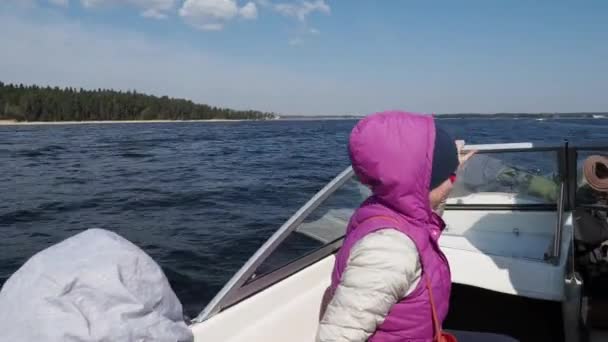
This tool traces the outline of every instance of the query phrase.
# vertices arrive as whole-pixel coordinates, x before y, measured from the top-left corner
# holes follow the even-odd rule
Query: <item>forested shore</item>
[[[135,91],[119,91],[108,89],[87,90],[80,88],[41,87],[36,85],[8,84],[0,82],[0,120],[14,120],[18,122],[106,121],[125,121],[174,120],[265,120],[277,118],[275,114],[251,110],[244,111],[221,108],[195,103],[189,100],[172,98],[165,96],[159,97],[151,95],[142,94]]]

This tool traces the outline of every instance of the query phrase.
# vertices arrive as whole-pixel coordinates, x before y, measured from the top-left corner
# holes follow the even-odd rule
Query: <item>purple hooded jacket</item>
[[[434,332],[429,294],[426,285],[430,280],[439,319],[443,321],[448,311],[451,280],[448,262],[438,246],[438,239],[445,225],[440,217],[431,210],[429,199],[429,192],[435,136],[435,126],[433,117],[400,112],[384,112],[369,116],[360,121],[352,131],[349,143],[349,151],[353,169],[361,182],[371,187],[373,195],[364,202],[351,218],[344,243],[337,256],[332,276],[330,293],[334,292],[346,267],[351,248],[366,235],[381,229],[391,227],[407,235],[415,244],[419,254],[422,271],[421,279],[416,289],[392,307],[383,323],[379,325],[368,341],[433,341]]]

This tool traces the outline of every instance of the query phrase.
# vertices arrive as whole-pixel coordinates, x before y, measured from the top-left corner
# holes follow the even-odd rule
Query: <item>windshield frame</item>
[[[315,195],[290,218],[266,241],[225,285],[220,291],[196,318],[192,322],[202,322],[225,308],[238,302],[244,299],[244,297],[236,296],[237,292],[253,294],[260,291],[268,286],[260,287],[258,281],[252,282],[257,285],[256,291],[240,291],[247,283],[257,269],[263,262],[287,237],[292,232],[303,222],[305,218],[325,200],[345,183],[353,177],[354,173],[350,165]],[[293,267],[293,262],[277,270],[268,274],[267,277],[286,268],[286,267]],[[322,251],[329,256],[327,249],[323,248],[318,252]],[[295,273],[290,269],[289,275]],[[336,250],[341,246],[341,240],[339,244]]]

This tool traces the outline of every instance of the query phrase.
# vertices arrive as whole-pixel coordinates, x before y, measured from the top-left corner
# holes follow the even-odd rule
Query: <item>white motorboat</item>
[[[594,244],[581,238],[577,231],[584,227],[575,219],[575,213],[593,209],[602,211],[608,209],[593,203],[583,203],[577,196],[577,164],[589,153],[605,153],[608,147],[600,146],[572,147],[566,142],[559,146],[540,146],[532,143],[464,146],[466,150],[478,150],[478,158],[484,155],[507,161],[512,165],[526,164],[529,169],[552,175],[549,179],[555,187],[554,196],[541,196],[498,178],[494,184],[485,184],[476,191],[459,191],[460,177],[456,183],[456,189],[447,202],[443,216],[448,225],[439,242],[450,263],[454,285],[449,316],[444,324],[446,329],[485,331],[509,335],[524,341],[608,341],[608,334],[602,331],[604,321],[608,321],[608,304],[603,309],[603,293],[597,286],[608,274],[608,267],[604,273],[597,265],[580,264],[578,255],[582,246]],[[322,296],[329,283],[336,251],[340,248],[349,217],[370,191],[358,183],[350,166],[337,176],[285,222],[226,284],[216,296],[190,324],[196,341],[222,341],[229,342],[252,341],[314,341],[319,319]]]

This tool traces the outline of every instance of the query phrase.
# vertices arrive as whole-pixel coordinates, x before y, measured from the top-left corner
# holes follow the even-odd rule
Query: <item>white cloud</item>
[[[167,14],[162,12],[155,9],[149,9],[141,12],[141,14],[143,17],[155,19],[163,19],[167,18]]]
[[[280,3],[273,5],[275,10],[283,15],[297,18],[300,22],[305,22],[309,15],[315,12],[319,12],[325,14],[330,14],[331,10],[330,6],[323,0],[317,0],[313,1],[300,1],[296,3]]]
[[[48,0],[50,4],[62,7],[68,7],[69,5],[69,0]]]
[[[83,7],[91,9],[104,6],[116,6],[125,5],[137,8],[142,16],[150,18],[161,19],[166,18],[168,14],[172,13],[176,6],[177,0],[80,0]],[[53,1],[68,1],[66,0],[50,0]]]
[[[243,18],[248,19],[256,19],[257,17],[257,7],[254,2],[250,2],[243,6],[240,10],[240,14]]]
[[[281,15],[295,18],[306,26],[307,17],[316,12],[327,14],[331,12],[329,5],[323,0],[302,0],[291,3],[274,3],[269,0],[255,0],[247,2],[241,7],[238,0],[79,0],[84,8],[91,9],[112,6],[127,6],[137,9],[142,17],[158,19],[163,19],[172,14],[177,13],[182,17],[185,22],[199,29],[209,31],[221,31],[229,21],[239,18],[250,20],[258,19],[258,6],[268,9]],[[67,7],[70,0],[47,0],[48,2],[61,7]],[[319,34],[318,30],[310,28],[309,34]],[[35,1],[33,0],[20,0],[24,1]]]
[[[245,19],[253,19],[257,18],[257,8],[255,4],[251,2],[240,8],[235,0],[186,0],[178,13],[189,23],[195,27],[204,30],[220,30],[224,27],[225,23],[240,16]]]
[[[325,0],[313,0],[315,1],[301,0],[295,2],[285,3],[274,3],[269,0],[256,0],[256,3],[261,7],[273,10],[281,15],[294,18],[300,22],[300,26],[294,36],[287,41],[290,46],[295,46],[303,44],[304,41],[303,36],[310,35],[319,35],[320,31],[316,28],[308,27],[308,17],[312,14],[316,12],[322,13],[328,15],[331,13],[331,9]]]
[[[303,43],[303,39],[299,37],[297,37],[289,40],[288,43],[290,46],[298,46],[302,44]]]

